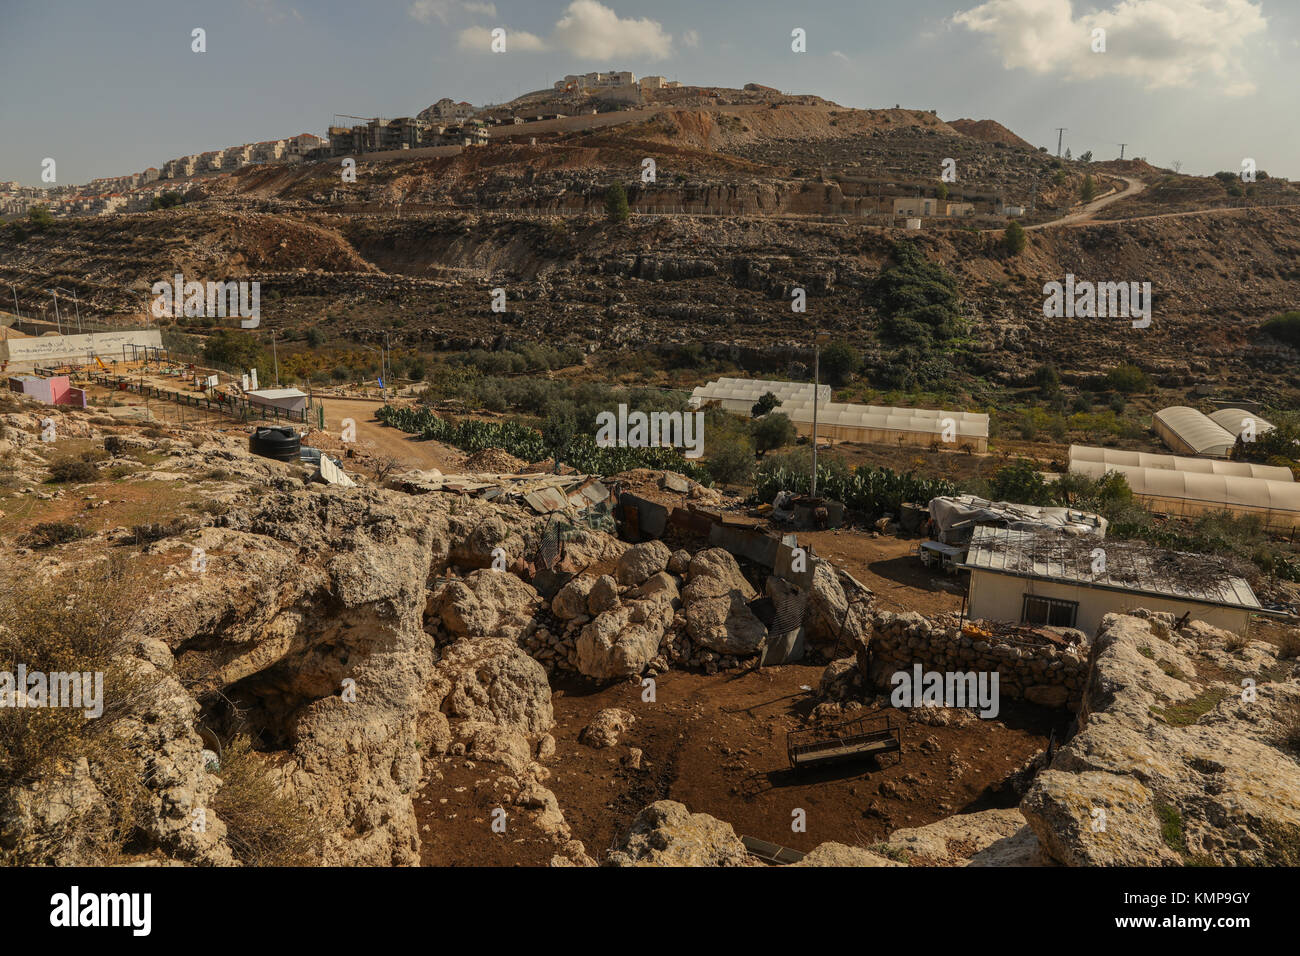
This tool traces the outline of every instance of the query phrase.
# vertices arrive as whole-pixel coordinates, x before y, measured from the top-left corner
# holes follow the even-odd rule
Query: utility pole
[[[272,331],[273,351],[274,371],[276,388],[280,388],[280,383],[278,375],[278,354],[276,346],[276,340],[274,331]]]
[[[19,302],[16,293],[16,287],[13,282],[10,282],[11,288],[13,295],[15,306],[15,313],[20,320],[23,318],[19,309]]]
[[[1058,146],[1057,157],[1060,158],[1062,149],[1063,132],[1069,128],[1057,128],[1058,134]]]
[[[819,393],[819,373],[820,345],[829,337],[824,333],[817,332],[814,337],[815,358],[812,433],[812,470],[810,492],[810,498],[816,498],[817,490],[817,436]]]
[[[1125,143],[1120,143],[1121,153],[1119,159],[1122,160],[1124,159],[1124,151],[1127,144]]]
[[[53,296],[56,313],[56,324],[60,335],[62,335],[61,322],[58,305],[57,297],[57,293],[52,290],[48,290]]]

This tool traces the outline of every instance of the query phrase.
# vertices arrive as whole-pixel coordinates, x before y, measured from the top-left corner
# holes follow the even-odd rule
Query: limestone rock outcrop
[[[683,591],[687,628],[692,639],[713,651],[740,656],[749,656],[758,652],[767,636],[767,629],[747,604],[756,597],[756,591],[744,577],[734,557],[724,549],[712,548],[698,553],[691,560],[688,581]]]
[[[606,865],[622,867],[632,866],[739,867],[761,865],[749,855],[731,825],[703,813],[691,813],[685,805],[671,800],[661,800],[650,805],[637,814],[629,828],[621,834],[606,860]]]
[[[1137,611],[1133,616],[1111,614],[1102,620],[1077,732],[1035,780],[1020,808],[1045,851],[1056,861],[1071,865],[1163,865],[1202,861],[1223,865],[1296,865],[1300,839],[1300,765],[1294,747],[1295,714],[1300,712],[1300,691],[1295,660],[1279,659],[1271,644],[1245,641],[1199,622],[1175,631],[1172,615]]]

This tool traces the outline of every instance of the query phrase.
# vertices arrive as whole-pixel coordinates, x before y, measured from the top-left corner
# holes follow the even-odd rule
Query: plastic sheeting
[[[1236,436],[1196,409],[1184,406],[1172,406],[1156,412],[1153,417],[1153,428],[1169,448],[1176,453],[1228,458],[1236,441]]]
[[[1075,462],[1094,462],[1112,466],[1137,467],[1241,477],[1259,478],[1287,482],[1294,481],[1294,476],[1289,468],[1284,467],[1223,460],[1158,454],[1076,445],[1070,445],[1069,456],[1071,471]]]
[[[1240,515],[1258,515],[1269,529],[1288,530],[1300,527],[1300,483],[1254,478],[1106,464],[1099,462],[1073,461],[1070,468],[1071,472],[1096,479],[1112,471],[1123,475],[1135,495],[1151,508],[1162,513],[1189,516],[1225,510]]]
[[[959,545],[968,542],[976,527],[989,526],[1021,531],[1048,529],[1079,535],[1088,534],[1104,537],[1108,523],[1105,518],[1091,513],[1060,507],[1043,507],[992,501],[969,495],[952,497],[936,497],[928,503],[936,540],[946,544]]]

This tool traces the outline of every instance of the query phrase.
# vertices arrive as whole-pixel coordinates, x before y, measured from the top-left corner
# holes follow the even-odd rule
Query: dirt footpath
[[[436,468],[445,473],[456,473],[465,455],[452,447],[431,441],[425,441],[379,422],[374,416],[383,403],[373,401],[324,398],[318,396],[316,400],[325,408],[325,429],[335,436],[341,435],[343,419],[350,418],[356,423],[356,439],[361,448],[374,454],[391,456],[404,465],[421,469]]]

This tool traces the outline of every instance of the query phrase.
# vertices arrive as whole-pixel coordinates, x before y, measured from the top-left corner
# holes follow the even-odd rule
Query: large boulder
[[[879,850],[895,858],[906,859],[910,865],[935,866],[968,866],[975,867],[1048,865],[1035,836],[1020,811],[1013,808],[980,811],[953,815],[920,827],[897,829],[890,834]]]
[[[588,614],[587,598],[597,579],[593,577],[584,575],[573,579],[563,586],[552,599],[551,606],[553,613],[562,620],[569,620]]]
[[[625,601],[617,607],[600,615],[583,627],[576,643],[578,671],[590,677],[605,679],[640,674],[657,655],[665,633],[672,622],[677,591],[675,586],[657,591],[651,598]]]
[[[806,854],[803,858],[792,865],[798,867],[900,867],[904,864],[860,847],[855,847],[829,841],[818,846]]]
[[[554,723],[550,689],[544,668],[512,642],[505,639],[490,638],[482,640],[458,642],[447,647],[435,668],[428,695],[436,710],[449,719],[470,721],[502,727],[515,731],[530,739],[539,739],[550,730]]]
[[[694,599],[720,596],[735,591],[746,601],[756,598],[757,593],[742,573],[734,557],[723,548],[712,548],[701,551],[692,557],[689,567],[688,582],[684,590],[684,597],[688,605]]]
[[[488,569],[479,569],[464,578],[449,581],[440,594],[438,611],[444,626],[449,633],[457,637],[505,637],[515,640],[531,631],[534,624],[534,617],[543,602],[533,587],[512,574]]]
[[[731,825],[703,813],[691,813],[683,804],[668,800],[661,800],[648,806],[637,815],[628,829],[620,835],[606,861],[610,866],[654,866],[737,867],[761,865],[749,855]]]
[[[653,540],[629,547],[619,558],[616,566],[615,573],[618,583],[627,586],[639,585],[653,575],[666,569],[673,554],[662,541]]]
[[[756,595],[755,590],[744,577],[731,554],[719,547],[697,553],[691,561],[689,579],[683,592],[688,634],[699,644],[718,653],[746,656],[757,654],[767,636],[767,629],[747,605]]]
[[[871,627],[869,615],[871,592],[863,586],[852,602],[846,592],[834,567],[826,562],[820,561],[815,564],[809,598],[806,636],[815,643],[839,645],[850,651],[869,642]]]
[[[587,612],[593,617],[619,606],[618,586],[614,578],[608,575],[603,575],[595,580],[587,596]]]

